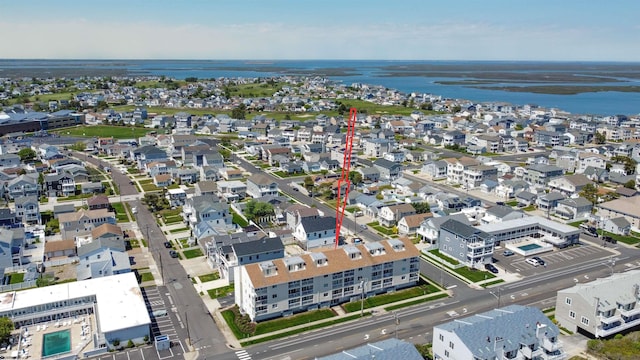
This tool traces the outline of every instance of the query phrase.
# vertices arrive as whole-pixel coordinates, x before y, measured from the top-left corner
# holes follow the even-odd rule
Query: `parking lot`
[[[180,327],[180,321],[172,309],[174,307],[170,298],[162,287],[146,287],[141,289],[152,322],[151,327],[151,339],[160,334],[168,335],[171,342],[171,349],[157,352],[153,344],[132,349],[127,349],[122,351],[104,354],[94,357],[94,359],[109,360],[162,360],[167,359],[176,360],[180,360],[184,359],[185,350],[181,341],[177,333],[177,328]]]
[[[606,258],[614,254],[609,249],[601,246],[585,243],[565,249],[555,249],[551,252],[536,254],[545,261],[545,265],[534,266],[526,262],[526,258],[517,254],[510,256],[506,256],[502,255],[502,250],[495,251],[494,257],[496,261],[495,265],[509,273],[517,273],[526,276],[534,275],[546,271],[559,269],[574,266],[586,261],[602,258]]]

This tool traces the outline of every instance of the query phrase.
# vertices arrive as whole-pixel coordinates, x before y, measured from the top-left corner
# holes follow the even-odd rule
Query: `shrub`
[[[131,339],[130,338],[127,344],[128,349],[129,348],[133,348],[135,345]]]

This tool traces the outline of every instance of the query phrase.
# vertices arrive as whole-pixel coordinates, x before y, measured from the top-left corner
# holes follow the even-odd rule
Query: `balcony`
[[[541,347],[548,352],[553,352],[561,349],[562,347],[562,342],[558,341],[559,340],[553,341],[546,337],[542,339]]]
[[[541,348],[537,348],[536,350],[532,350],[529,346],[525,346],[520,349],[520,351],[524,357],[528,359],[532,359],[536,357],[541,356],[545,353],[544,352]]]

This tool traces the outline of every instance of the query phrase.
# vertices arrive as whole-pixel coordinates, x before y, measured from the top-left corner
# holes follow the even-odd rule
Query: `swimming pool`
[[[49,356],[50,356],[71,351],[71,343],[70,330],[69,329],[46,334],[43,335],[42,356],[43,358]]]
[[[534,243],[529,243],[531,244],[521,245],[523,246],[518,246],[518,248],[524,251],[528,251],[541,248],[542,246],[539,245]]]

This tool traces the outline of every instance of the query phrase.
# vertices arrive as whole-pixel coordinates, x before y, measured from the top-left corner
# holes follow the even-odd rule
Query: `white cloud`
[[[630,39],[639,37],[639,29],[630,27],[628,34],[609,33],[596,28],[578,28],[566,29],[559,26],[522,27],[510,27],[483,22],[470,22],[464,23],[446,22],[417,25],[389,23],[341,26],[317,25],[294,26],[286,23],[261,23],[226,25],[207,24],[177,25],[149,22],[127,23],[78,19],[74,21],[49,21],[26,24],[0,20],[0,34],[13,34],[3,38],[3,58],[121,58],[136,59],[159,58],[198,59],[433,59],[596,60],[638,60],[640,50],[628,45],[633,43]]]

